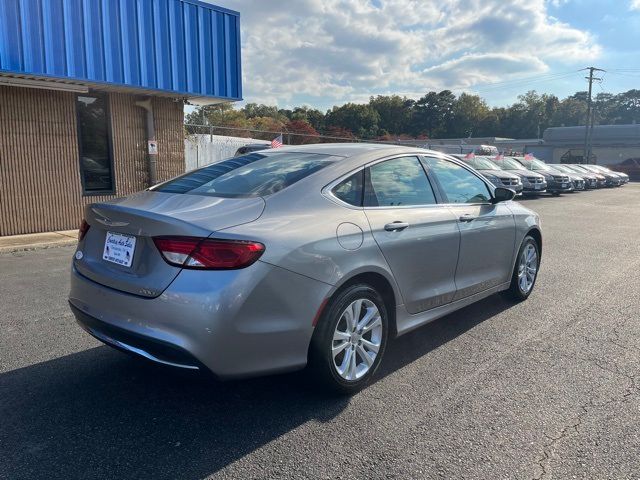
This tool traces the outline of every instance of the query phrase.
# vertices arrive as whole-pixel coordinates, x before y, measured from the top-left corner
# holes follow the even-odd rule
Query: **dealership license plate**
[[[107,232],[103,254],[103,260],[118,264],[127,267],[131,266],[135,249],[136,240],[135,236],[121,234],[117,233]]]
[[[533,187],[537,190],[541,190],[542,189],[542,185],[536,185]]]
[[[563,183],[562,186],[562,188],[567,188],[568,186],[568,184],[567,183]]]

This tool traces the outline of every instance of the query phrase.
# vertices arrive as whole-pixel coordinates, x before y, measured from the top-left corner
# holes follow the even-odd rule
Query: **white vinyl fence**
[[[221,161],[228,158],[233,157],[237,149],[248,144],[270,144],[267,141],[248,138],[203,134],[188,135],[185,139],[185,161],[186,171],[190,171],[197,168]]]

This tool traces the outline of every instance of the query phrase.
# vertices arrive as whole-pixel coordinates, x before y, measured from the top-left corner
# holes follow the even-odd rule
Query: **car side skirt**
[[[408,313],[404,305],[400,305],[396,306],[396,316],[397,336],[403,335],[424,325],[458,310],[481,300],[494,294],[508,289],[510,285],[509,281],[462,299],[416,314],[412,314]]]

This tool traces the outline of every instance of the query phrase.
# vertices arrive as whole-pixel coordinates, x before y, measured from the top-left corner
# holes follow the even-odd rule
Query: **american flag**
[[[471,152],[466,155],[465,155],[464,159],[467,160],[473,160],[475,158],[475,154],[472,152]]]
[[[500,153],[500,154],[497,155],[494,159],[498,161],[500,161],[504,160],[504,155]]]
[[[529,161],[534,159],[533,155],[531,153],[527,153],[524,157],[524,161],[525,160]]]
[[[280,135],[271,141],[271,148],[278,148],[283,146],[283,136],[281,133]]]

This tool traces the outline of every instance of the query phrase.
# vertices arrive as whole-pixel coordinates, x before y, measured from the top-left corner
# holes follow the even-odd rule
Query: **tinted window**
[[[114,186],[111,159],[108,117],[107,97],[103,95],[79,95],[76,100],[80,162],[80,170],[84,191],[88,193],[96,192],[113,192]]]
[[[334,187],[332,191],[333,195],[344,202],[356,206],[362,206],[362,201],[363,187],[364,171],[360,171],[344,180]]]
[[[365,206],[393,206],[424,205],[436,203],[433,191],[421,164],[416,157],[404,157],[390,160],[376,164],[370,167],[365,192]]]
[[[488,187],[482,180],[466,169],[452,162],[438,159],[430,159],[430,165],[450,203],[479,203],[488,202],[491,198]]]
[[[285,188],[340,159],[340,157],[318,154],[288,152],[284,153],[268,152],[259,152],[226,160],[194,171],[170,181],[154,189],[159,192],[184,193],[228,197],[257,196],[266,196],[277,192]]]

